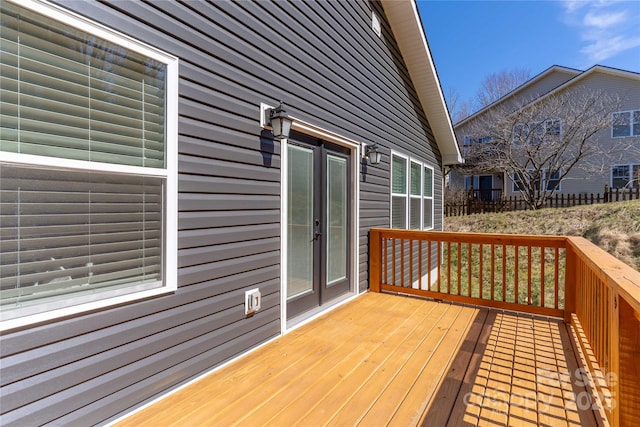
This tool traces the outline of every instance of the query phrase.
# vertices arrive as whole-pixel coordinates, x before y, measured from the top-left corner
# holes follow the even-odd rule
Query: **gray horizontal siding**
[[[358,233],[360,289],[368,287],[367,254],[368,228],[389,226],[389,148],[435,164],[436,197],[441,195],[440,158],[429,127],[380,5],[365,1],[339,2],[148,2],[144,1],[88,2],[64,0],[57,3],[180,58],[179,142],[178,289],[177,293],[52,322],[3,335],[0,349],[2,369],[0,396],[3,425],[68,424],[87,425],[105,422],[134,408],[280,333],[280,145],[267,138],[259,125],[259,103],[284,100],[291,115],[359,142],[380,144],[384,152],[382,164],[363,166],[360,175],[360,229]],[[250,319],[244,318],[244,291],[258,286],[263,294],[263,309]],[[384,37],[380,39],[370,30],[371,8],[381,17]],[[290,53],[281,59],[272,57],[272,43],[283,47]]]

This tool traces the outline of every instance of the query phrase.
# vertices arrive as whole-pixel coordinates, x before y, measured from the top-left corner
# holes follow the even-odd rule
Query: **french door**
[[[351,210],[350,150],[322,141],[317,141],[300,135],[289,140],[287,147],[287,229],[288,233],[287,250],[287,319],[292,318],[326,303],[350,291],[351,262],[350,243],[352,230],[350,226]]]

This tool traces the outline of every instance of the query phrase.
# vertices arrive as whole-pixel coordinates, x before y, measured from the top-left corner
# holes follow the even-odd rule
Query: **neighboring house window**
[[[636,188],[640,187],[640,164],[631,164],[627,165],[616,165],[612,167],[611,178],[611,187],[615,189],[630,188]]]
[[[543,180],[547,183],[546,187],[546,191],[553,191],[554,189],[557,191],[561,191],[561,171],[552,172],[549,176],[549,170],[544,170],[543,173]],[[512,192],[525,191],[526,189],[520,178],[518,174],[514,173],[512,176]],[[538,190],[540,189],[540,181],[538,178],[534,184],[535,189]],[[529,179],[534,179],[532,170],[527,173],[530,175]]]
[[[513,185],[512,190],[513,192],[520,191],[525,191],[525,188],[519,175],[515,173],[512,176],[512,181]]]
[[[0,193],[3,203],[0,283],[3,329],[172,291],[176,288],[177,132],[177,59],[54,6],[26,0],[19,5],[5,1],[1,5],[2,84],[0,132]]]
[[[635,110],[631,111],[617,112],[612,114],[612,137],[614,138],[636,136],[640,136],[640,110]]]
[[[464,179],[464,188],[466,189],[470,189],[474,188],[474,183],[473,185],[474,180],[474,176],[465,176]]]
[[[474,151],[479,149],[478,146],[482,144],[488,143],[492,141],[492,137],[488,136],[478,137],[473,137],[468,135],[464,136],[463,143],[464,143],[462,152],[464,156],[472,156],[474,153]]]
[[[561,191],[561,187],[560,183],[561,183],[560,177],[561,175],[561,171],[557,171],[552,173],[549,175],[549,171],[545,171],[545,180],[547,183],[547,191],[552,191],[554,190]]]
[[[545,138],[556,137],[560,136],[562,131],[562,124],[560,119],[548,119],[543,121],[532,123],[519,123],[514,126],[513,133],[513,143],[518,144],[528,143],[537,145],[544,141]]]
[[[491,136],[475,137],[468,136],[464,136],[464,145],[468,145],[486,143],[487,143],[493,140]]]
[[[561,120],[559,119],[549,119],[544,122],[544,132],[546,135],[555,136],[560,136],[561,134]]]
[[[433,187],[434,183],[433,176],[433,168],[421,162],[392,152],[391,167],[391,227],[405,229],[433,229]]]

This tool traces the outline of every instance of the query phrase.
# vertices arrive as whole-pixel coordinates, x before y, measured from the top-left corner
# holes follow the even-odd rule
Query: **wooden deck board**
[[[380,347],[380,352],[370,353],[365,361],[357,366],[350,374],[344,377],[342,381],[331,388],[330,392],[326,393],[305,415],[305,419],[311,423],[323,424],[335,417],[338,411],[344,412],[345,405],[360,401],[365,407],[371,403],[369,399],[377,397],[375,393],[371,395],[367,394],[375,387],[367,387],[374,376],[379,381],[385,381],[405,355],[405,349],[415,348],[415,340],[419,338],[421,334],[419,328],[440,317],[445,310],[441,307],[434,307],[426,310],[421,310],[404,324],[405,328],[393,336]]]
[[[573,426],[594,424],[593,414],[579,409],[575,404],[579,390],[570,374],[578,367],[564,323],[549,319],[385,294],[369,293],[282,337],[125,419],[119,426],[262,425],[340,426],[419,425],[484,425],[493,426],[562,425]]]
[[[308,382],[300,383],[295,388],[285,389],[286,406],[280,407],[273,405],[261,412],[260,416],[266,419],[267,424],[278,425],[288,425],[293,421],[311,417],[314,407],[323,406],[322,402],[316,405],[321,397],[331,394],[336,394],[343,397],[356,395],[362,388],[363,382],[350,379],[350,375],[358,366],[365,366],[365,371],[370,372],[377,367],[385,366],[388,372],[393,369],[393,362],[398,362],[398,356],[403,357],[407,351],[402,347],[407,345],[402,339],[409,336],[420,336],[416,333],[417,326],[425,324],[427,319],[434,313],[434,317],[438,317],[442,307],[434,307],[433,311],[428,309],[429,316],[417,309],[406,316],[398,327],[387,330],[383,328],[372,328],[371,333],[367,338],[373,346],[364,346],[347,336],[343,338],[353,346],[354,350],[346,356],[341,352],[336,352],[336,356],[340,363],[334,362],[320,364],[318,372],[310,377]],[[409,347],[414,348],[413,342]],[[337,390],[333,385],[339,386]],[[389,322],[387,326],[393,324]],[[322,390],[332,390],[326,392]]]
[[[386,425],[396,416],[398,411],[413,388],[416,382],[422,379],[428,383],[439,377],[438,368],[445,372],[450,356],[445,349],[457,347],[458,335],[450,333],[459,321],[466,327],[469,323],[469,318],[475,313],[465,310],[461,307],[449,306],[447,312],[435,323],[438,327],[432,327],[430,331],[420,339],[420,343],[410,351],[407,358],[398,355],[398,361],[394,375],[385,385],[371,381],[369,385],[370,388],[383,390],[372,404],[370,409],[361,420],[362,425]],[[420,411],[420,406],[407,407],[411,413],[406,421],[400,419],[399,422],[404,425]],[[428,389],[424,389],[419,391],[425,398],[429,395]],[[378,380],[377,374],[371,380]],[[432,375],[426,375],[425,371]]]

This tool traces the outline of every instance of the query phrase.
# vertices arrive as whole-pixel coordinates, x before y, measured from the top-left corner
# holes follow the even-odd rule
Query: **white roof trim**
[[[382,5],[415,88],[430,125],[443,160],[443,164],[463,163],[463,159],[459,150],[449,114],[437,75],[417,8],[414,0],[381,0]]]

